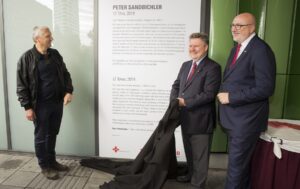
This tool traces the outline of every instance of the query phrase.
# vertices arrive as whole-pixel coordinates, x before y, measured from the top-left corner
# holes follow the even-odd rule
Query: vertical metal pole
[[[11,150],[12,148],[11,136],[10,123],[9,107],[8,98],[7,76],[6,61],[5,41],[4,32],[4,19],[3,4],[3,0],[1,0],[0,3],[0,35],[1,55],[2,59],[1,60],[2,64],[3,80],[3,86],[5,111],[6,133],[7,131],[7,146],[8,150]]]
[[[201,0],[201,14],[200,23],[201,21],[200,26],[200,32],[204,32],[208,34],[209,34],[210,28],[210,7],[211,9],[210,5],[211,0]]]
[[[94,92],[95,97],[94,95],[95,107],[94,105],[95,112],[95,136],[95,155],[99,156],[99,119],[98,108],[99,110],[98,103],[98,89],[99,91],[98,86],[99,81],[98,78],[98,49],[99,51],[98,42],[98,27],[99,29],[98,22],[99,21],[98,18],[99,13],[98,6],[98,0],[94,0],[94,40],[93,38],[94,46],[94,87],[95,91]]]

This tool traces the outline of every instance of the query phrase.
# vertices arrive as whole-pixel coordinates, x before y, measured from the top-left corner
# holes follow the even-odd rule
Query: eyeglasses
[[[230,26],[231,28],[235,28],[235,29],[239,30],[243,27],[248,26],[253,24],[243,24],[245,25],[239,24],[231,24]]]

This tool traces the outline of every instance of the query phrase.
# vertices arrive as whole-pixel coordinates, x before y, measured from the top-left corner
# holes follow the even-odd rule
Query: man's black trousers
[[[35,109],[36,119],[34,122],[35,127],[34,134],[35,138],[34,138],[36,157],[37,155],[39,165],[42,169],[48,167],[52,164],[56,162],[56,157],[55,159],[56,154],[55,150],[56,142],[56,138],[59,132],[60,127],[63,113],[63,102],[58,102],[56,103],[37,103],[36,110]]]

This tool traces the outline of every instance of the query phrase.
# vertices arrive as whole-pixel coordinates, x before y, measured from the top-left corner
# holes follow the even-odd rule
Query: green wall
[[[300,92],[299,93],[300,75],[300,55],[299,51],[300,47],[300,35],[299,37],[300,29],[300,4],[299,0],[295,0],[294,7],[295,7],[294,11],[294,15],[295,15],[292,19],[293,23],[292,24],[292,30],[290,47],[290,51],[289,56],[290,54],[290,60],[288,65],[287,74],[287,84],[285,92],[284,114],[283,117],[287,119],[300,119],[300,100],[299,96]]]
[[[294,0],[287,0],[283,1],[279,0],[267,0],[267,11],[265,28],[266,28],[265,36],[265,40],[271,47],[275,53],[277,69],[276,87],[274,96],[271,99],[270,117],[275,118],[283,118],[283,110],[284,103],[287,74],[287,66],[289,61],[290,45],[292,30],[292,24],[293,12]],[[277,14],[279,13],[285,13],[283,14]]]
[[[210,40],[209,57],[217,62],[224,68],[226,64],[228,55],[234,43],[233,42],[231,37],[230,26],[232,19],[236,14],[237,6],[237,0],[224,0],[220,3],[222,1],[215,0],[211,0],[211,14],[210,31],[209,36],[210,34]],[[226,152],[227,148],[227,138],[226,134],[222,131],[221,127],[218,125],[213,138],[212,148],[211,151],[214,152]]]

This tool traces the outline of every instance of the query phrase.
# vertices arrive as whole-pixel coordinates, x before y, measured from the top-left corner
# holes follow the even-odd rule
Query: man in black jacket
[[[36,26],[33,30],[33,38],[34,44],[33,48],[27,51],[20,57],[17,68],[17,93],[21,106],[25,108],[26,118],[34,123],[35,128],[34,133],[35,150],[39,165],[42,170],[42,174],[49,179],[55,179],[59,178],[58,171],[68,171],[68,167],[57,162],[55,150],[56,138],[59,131],[63,112],[63,104],[66,105],[71,102],[73,89],[71,77],[66,67],[62,57],[57,50],[50,48],[52,40],[53,40],[51,32],[47,26]]]

